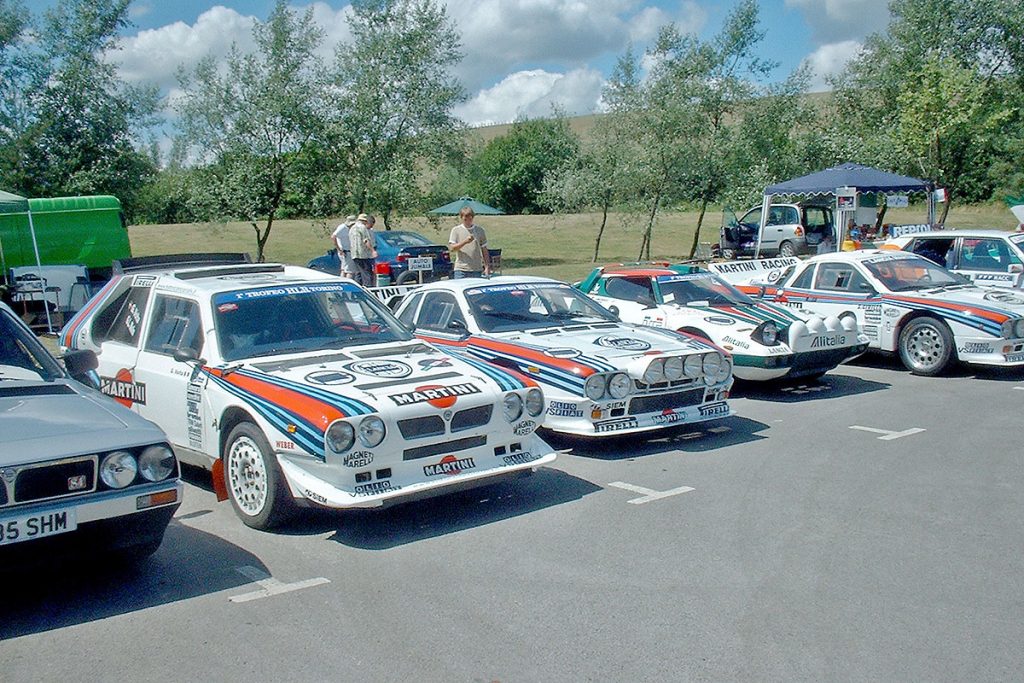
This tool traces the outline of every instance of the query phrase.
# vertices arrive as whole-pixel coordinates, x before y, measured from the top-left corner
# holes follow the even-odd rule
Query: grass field
[[[580,279],[590,271],[600,214],[581,214],[540,216],[481,216],[477,222],[487,231],[490,247],[502,249],[503,272],[542,275],[569,281]],[[228,223],[130,226],[129,231],[133,252],[135,256],[195,252],[245,251],[255,255],[255,232],[248,223]],[[337,217],[325,220],[288,220],[275,222],[267,247],[266,260],[301,265],[331,247],[329,233],[338,222]],[[688,254],[698,216],[696,211],[662,213],[655,226],[651,254],[654,259],[680,260]],[[643,217],[615,213],[610,218],[602,242],[599,264],[637,260],[643,227]],[[951,227],[974,228],[985,227],[1012,230],[1017,222],[1003,203],[952,207],[947,223]],[[450,227],[456,223],[455,218],[445,217],[436,227],[424,218],[408,218],[398,221],[394,228],[412,230],[446,244]],[[924,221],[924,209],[913,208],[892,210],[886,215],[886,223],[915,223]],[[721,211],[706,214],[701,241],[709,243],[717,242]]]

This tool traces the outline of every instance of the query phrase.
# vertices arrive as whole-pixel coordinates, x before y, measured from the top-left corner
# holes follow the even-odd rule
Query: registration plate
[[[433,271],[433,258],[429,257],[412,257],[414,258],[409,258],[407,262],[409,270],[414,271]]]
[[[1009,354],[1005,356],[1006,362],[1014,363],[1015,362],[1020,362],[1024,361],[1024,353],[1017,353],[1015,354]]]
[[[70,509],[22,516],[4,520],[0,520],[0,545],[4,545],[46,537],[73,531],[77,528],[77,521],[74,509]]]

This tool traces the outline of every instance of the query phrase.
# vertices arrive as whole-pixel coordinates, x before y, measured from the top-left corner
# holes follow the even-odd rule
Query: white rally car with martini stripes
[[[691,266],[654,265],[614,266],[595,269],[578,287],[627,322],[673,330],[709,340],[732,354],[735,376],[739,379],[760,381],[800,377],[811,378],[820,376],[847,360],[865,352],[869,340],[859,332],[854,313],[822,316],[790,310],[781,305],[753,300],[713,273]]]

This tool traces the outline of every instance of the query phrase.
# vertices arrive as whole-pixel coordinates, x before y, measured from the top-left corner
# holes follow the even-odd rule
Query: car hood
[[[53,382],[11,381],[0,383],[0,465],[14,465],[65,456],[166,441],[166,437],[158,427],[108,398],[71,380],[58,380]]]
[[[683,355],[716,350],[711,345],[667,331],[635,325],[605,323],[592,325],[574,325],[558,328],[490,335],[486,338],[475,338],[473,344],[507,346],[507,352],[528,360],[533,355],[539,360],[555,358],[564,360],[594,371],[605,371],[615,369],[633,369],[641,374],[648,364],[650,356],[662,353]]]
[[[453,357],[421,341],[379,345],[309,356],[252,361],[241,366],[207,369],[212,377],[254,400],[262,400],[308,416],[321,430],[332,419],[410,406],[434,401],[435,406],[457,402],[461,405],[493,402],[500,391],[527,386],[524,382],[499,369]]]
[[[891,298],[897,300],[927,300],[965,306],[1004,314],[1011,317],[1019,317],[1024,316],[1024,294],[1004,289],[993,289],[977,287],[958,287],[950,289],[936,289],[894,293]]]

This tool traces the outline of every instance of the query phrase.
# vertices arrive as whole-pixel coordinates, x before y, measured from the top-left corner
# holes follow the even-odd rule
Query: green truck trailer
[[[112,260],[131,257],[127,226],[120,202],[115,196],[87,196],[47,198],[33,198],[28,200],[40,261],[43,266],[62,265],[83,265],[88,268],[91,279],[102,280],[110,278]],[[0,243],[3,271],[6,275],[13,268],[37,265],[27,213],[0,214]]]

